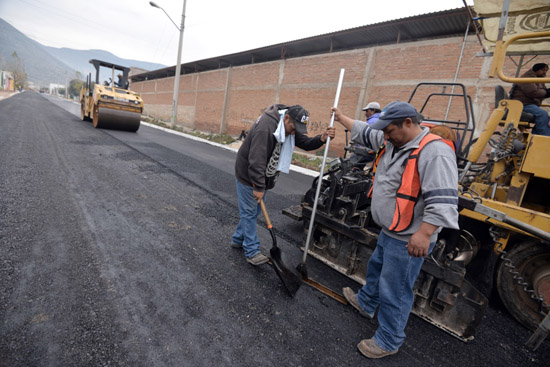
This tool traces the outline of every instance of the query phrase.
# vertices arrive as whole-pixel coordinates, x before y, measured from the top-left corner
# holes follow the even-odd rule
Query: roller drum
[[[140,126],[141,113],[139,112],[108,108],[103,107],[99,107],[96,116],[94,116],[94,127],[99,128],[120,130],[136,132]]]

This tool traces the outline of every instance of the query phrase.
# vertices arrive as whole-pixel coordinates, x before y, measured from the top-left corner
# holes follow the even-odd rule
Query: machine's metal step
[[[302,209],[302,205],[296,205],[289,207],[282,210],[282,213],[287,216],[295,220],[300,221],[303,219]]]
[[[535,351],[539,347],[550,332],[550,312],[548,312],[545,317],[539,325],[537,329],[531,336],[526,343],[526,345],[530,350]]]

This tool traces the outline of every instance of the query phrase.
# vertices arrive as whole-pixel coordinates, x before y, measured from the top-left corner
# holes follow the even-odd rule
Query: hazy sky
[[[257,0],[187,0],[182,55],[182,62],[194,61],[360,26],[427,13],[464,7],[463,0],[277,0],[273,1]],[[29,37],[47,46],[80,49],[103,49],[123,58],[160,63],[171,66],[176,64],[179,32],[161,9],[151,7],[148,0],[0,0],[0,17]],[[183,0],[155,0],[168,14],[179,27],[181,21]],[[474,0],[466,0],[467,4],[472,5]]]

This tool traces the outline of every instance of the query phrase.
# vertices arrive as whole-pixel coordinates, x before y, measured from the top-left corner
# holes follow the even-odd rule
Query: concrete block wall
[[[310,112],[309,136],[321,133],[330,121],[330,108],[334,101],[340,69],[345,68],[344,84],[340,95],[339,106],[346,115],[360,119],[365,118],[361,108],[371,101],[377,101],[383,106],[394,100],[407,100],[418,83],[423,82],[453,83],[463,41],[462,36],[375,47],[227,68],[184,75],[180,76],[180,88],[178,106],[178,124],[190,128],[212,133],[225,133],[237,136],[243,130],[248,130],[265,108],[274,103],[301,104]],[[511,85],[487,77],[491,58],[478,56],[481,48],[475,36],[468,36],[457,78],[457,83],[463,83],[472,99],[477,129],[479,133],[494,106],[494,86],[502,83],[508,90]],[[145,103],[145,114],[170,121],[173,90],[173,77],[132,83],[132,89],[141,94]],[[425,116],[441,120],[446,113],[449,119],[465,121],[463,99],[453,98],[451,105],[446,97],[431,105],[424,112]],[[331,156],[343,155],[345,143],[345,132],[341,125],[336,123],[337,137],[331,144]],[[412,103],[419,109],[428,94],[442,91],[438,88],[418,92]],[[515,68],[512,61],[507,59],[505,69],[514,76]]]

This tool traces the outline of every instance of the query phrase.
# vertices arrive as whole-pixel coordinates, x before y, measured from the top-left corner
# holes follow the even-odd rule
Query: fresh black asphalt
[[[238,219],[233,168],[234,152],[144,126],[136,133],[95,129],[70,112],[70,102],[56,101],[34,92],[25,92],[0,101],[0,366],[436,366],[543,366],[550,360],[550,341],[546,341],[536,352],[531,352],[522,345],[531,334],[510,317],[497,301],[493,301],[473,341],[465,343],[412,315],[406,329],[407,339],[399,353],[381,360],[367,360],[355,349],[358,342],[373,335],[378,323],[363,318],[356,312],[304,284],[293,299],[288,296],[271,266],[253,267],[245,261],[242,251],[230,248],[230,238]],[[299,203],[313,178],[295,173],[281,178],[277,188],[268,194],[267,207],[288,266],[296,266],[301,259],[302,224],[280,214],[283,208]],[[310,277],[339,291],[346,285],[357,289],[359,285],[315,260],[307,260]],[[258,230],[264,253],[271,247],[271,239],[262,219]]]

